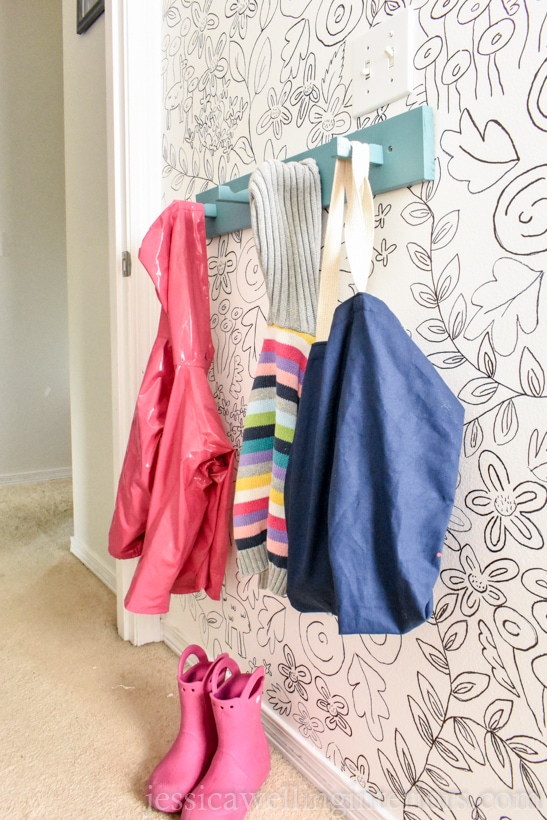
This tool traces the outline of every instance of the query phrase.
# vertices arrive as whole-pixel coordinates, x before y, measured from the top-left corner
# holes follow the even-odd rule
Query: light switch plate
[[[414,19],[412,9],[407,8],[398,12],[391,18],[347,42],[351,53],[353,105],[353,116],[356,117],[406,96],[412,91],[414,86],[413,49],[413,27]]]

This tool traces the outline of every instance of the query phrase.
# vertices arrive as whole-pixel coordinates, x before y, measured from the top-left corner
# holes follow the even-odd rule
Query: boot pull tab
[[[240,673],[239,665],[226,653],[221,653],[212,664],[204,679],[204,690],[214,694],[218,689],[226,680],[226,671],[230,671],[232,676]]]
[[[193,655],[197,658],[199,663],[208,663],[208,658],[203,648],[198,645],[188,645],[181,655],[179,662],[179,678],[184,674],[184,667],[189,657]]]
[[[262,689],[264,684],[265,676],[264,667],[260,666],[251,674],[241,694],[241,698],[245,697],[250,700],[260,701],[262,694]]]

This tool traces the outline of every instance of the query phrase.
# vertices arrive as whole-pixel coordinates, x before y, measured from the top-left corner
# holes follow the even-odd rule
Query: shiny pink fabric
[[[168,612],[171,593],[182,594],[205,590],[210,597],[219,600],[230,541],[229,532],[234,451],[226,435],[207,378],[214,351],[211,338],[204,212],[202,204],[179,201],[170,204],[147,232],[138,256],[154,283],[162,307],[157,338],[153,346],[138,398],[117,493],[116,504],[109,535],[109,552],[118,559],[141,557],[125,600],[127,610],[138,613],[159,614]]]

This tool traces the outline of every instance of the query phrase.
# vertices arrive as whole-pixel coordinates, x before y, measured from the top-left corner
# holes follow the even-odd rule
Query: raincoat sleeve
[[[126,609],[134,612],[162,614],[169,610],[170,593],[182,594],[205,590],[211,598],[219,600],[230,542],[229,533],[234,452],[221,430],[216,431],[218,414],[205,373],[194,368],[181,368],[177,375],[169,411],[177,406],[179,412],[169,412],[163,435],[143,552],[125,602]]]
[[[137,558],[142,552],[160,440],[162,435],[174,374],[171,346],[166,334],[167,316],[163,310],[160,317],[160,328],[151,352],[141,387],[138,395],[127,447],[118,486],[115,508],[109,533],[108,546],[110,554],[119,559]]]

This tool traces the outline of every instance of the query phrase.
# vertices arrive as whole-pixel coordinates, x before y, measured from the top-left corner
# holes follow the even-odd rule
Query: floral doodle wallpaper
[[[229,649],[245,669],[266,666],[265,703],[388,815],[410,820],[547,818],[547,288],[543,281],[547,255],[547,4],[541,0],[419,0],[409,3],[416,20],[415,89],[408,98],[355,120],[351,111],[352,89],[346,39],[398,12],[405,0],[163,0],[164,199],[191,198],[200,190],[247,173],[268,157],[282,159],[367,124],[425,103],[435,109],[437,160],[436,181],[375,197],[375,239],[369,289],[392,309],[465,406],[466,421],[456,502],[447,535],[431,622],[404,636],[339,636],[334,616],[299,614],[283,599],[258,590],[256,578],[239,577],[232,554],[220,604],[199,595],[174,597],[169,619],[188,639],[200,641],[211,653]],[[212,332],[216,351],[210,382],[231,441],[240,444],[245,408],[265,328],[267,301],[250,230],[209,242]],[[352,292],[347,278],[342,299]]]

